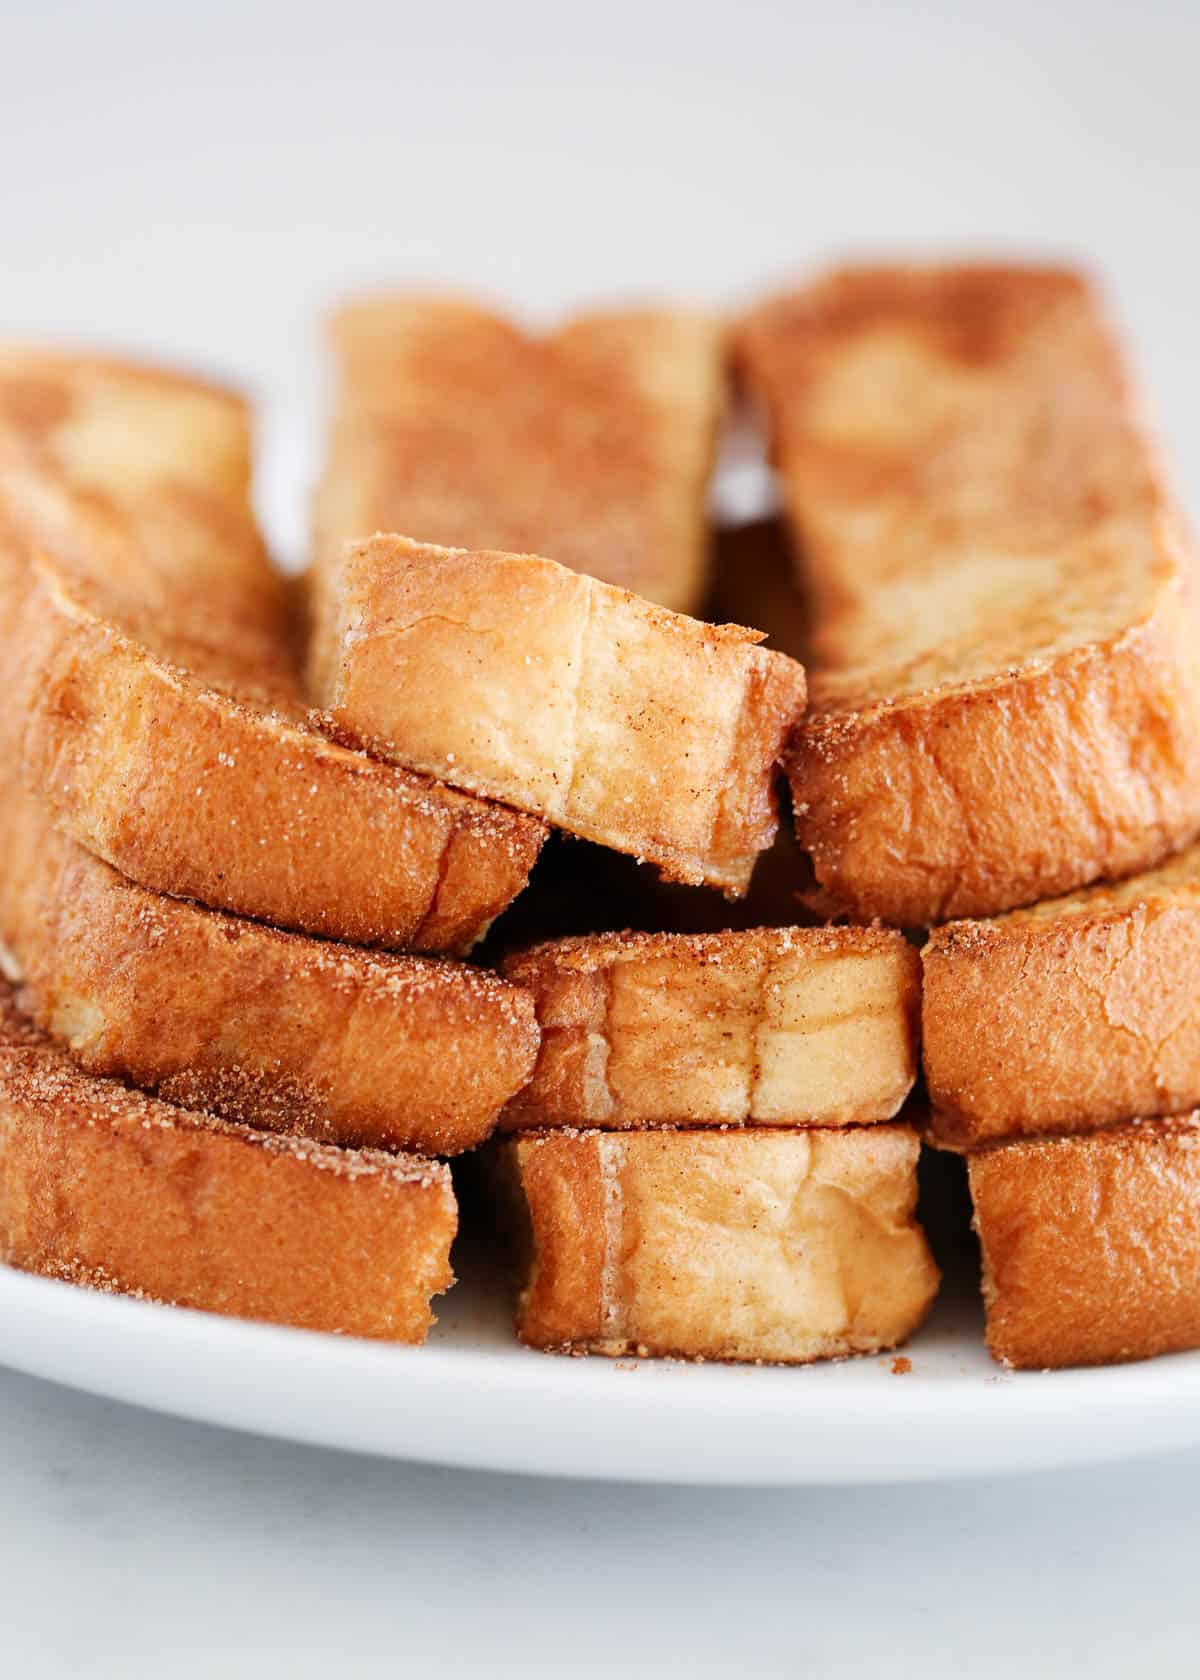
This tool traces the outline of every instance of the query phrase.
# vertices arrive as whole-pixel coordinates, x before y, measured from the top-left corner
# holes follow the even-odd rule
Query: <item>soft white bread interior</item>
[[[544,818],[569,832],[649,861],[669,878],[744,894],[757,855],[770,844],[777,826],[775,783],[777,761],[805,699],[804,669],[792,659],[759,647],[760,634],[734,625],[706,625],[539,557],[432,547],[390,535],[344,549],[333,561],[326,615],[314,625],[315,668],[332,730],[385,758]]]
[[[916,1077],[920,973],[918,953],[895,931],[854,928],[766,929],[696,935],[623,933],[561,940],[513,956],[504,963],[505,976],[534,995],[543,1039],[533,1078],[510,1102],[501,1121],[504,1128],[574,1126],[622,1129],[654,1125],[840,1126],[888,1120],[899,1110]]]
[[[937,1290],[938,1273],[915,1217],[917,1135],[902,1125],[844,1131],[687,1131],[530,1133],[493,1143],[499,1198],[514,1224],[523,1254],[516,1332],[528,1344],[550,1350],[795,1363],[895,1347],[919,1326]]]

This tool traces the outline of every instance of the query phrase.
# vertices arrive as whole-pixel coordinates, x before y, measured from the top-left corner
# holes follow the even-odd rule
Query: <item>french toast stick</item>
[[[15,1268],[96,1288],[242,1317],[408,1343],[422,1342],[432,1319],[430,1299],[453,1282],[448,1258],[458,1215],[447,1166],[410,1156],[338,1149],[300,1137],[275,1135],[189,1112],[83,1071],[18,1014],[6,986],[0,990],[0,1257]]]
[[[382,535],[344,550],[330,562],[326,615],[314,634],[319,691],[332,731],[375,754],[532,813],[567,831],[653,863],[667,879],[718,886],[735,898],[745,893],[757,854],[769,846],[777,828],[775,765],[805,698],[803,667],[782,655],[759,648],[760,634],[732,625],[708,626],[536,556],[447,549]]]
[[[523,1250],[516,1333],[527,1344],[552,1351],[670,1355],[686,1358],[797,1363],[893,1347],[918,1328],[937,1290],[938,1274],[915,1218],[917,1135],[907,1126],[886,1125],[859,1130],[694,1132],[684,1131],[527,1133],[492,1143],[500,1206]]]
[[[896,931],[853,928],[764,929],[703,935],[622,933],[549,942],[508,958],[502,972],[535,998],[543,1037],[533,1078],[511,1099],[501,1119],[502,1130],[570,1126],[618,1130],[655,1125],[830,1127],[886,1121],[896,1114],[916,1079],[920,968],[918,953]]]
[[[331,325],[340,381],[327,466],[315,504],[315,548],[328,552],[378,531],[396,531],[442,546],[538,553],[677,611],[696,612],[703,597],[708,571],[707,490],[725,392],[723,331],[717,319],[680,309],[642,309],[582,316],[545,335],[531,334],[493,312],[460,300],[402,293],[364,298],[339,310]]]
[[[997,1361],[1033,1369],[1117,1363],[1200,1346],[1200,1112],[1175,1119],[1145,1120],[1084,1136],[1027,1139],[986,1148],[967,1157],[975,1224],[981,1242],[988,1345]]]
[[[999,912],[1155,865],[1200,831],[1200,682],[1194,554],[1130,393],[1128,375],[1103,309],[1087,282],[1074,272],[981,266],[846,269],[757,309],[738,333],[738,360],[765,409],[813,615],[812,703],[788,754],[796,822],[828,904],[855,917],[912,926]]]
[[[458,951],[468,949],[523,885],[546,832],[539,823],[337,746],[312,724],[305,704],[286,588],[266,557],[248,506],[249,436],[245,405],[229,392],[132,364],[4,347],[0,357],[0,669],[21,777],[74,839],[147,888],[300,930],[370,945]]]
[[[0,881],[0,933],[11,978],[20,979],[20,1005],[89,1072],[128,1080],[178,1105],[273,1130],[303,1133],[324,1142],[452,1154],[476,1145],[490,1132],[500,1108],[532,1072],[538,1040],[533,1000],[492,974],[456,962],[370,951],[283,931],[139,888],[54,828],[42,804],[0,774],[5,869]]]
[[[1200,847],[1193,846],[1160,867],[1111,886],[1099,886],[988,920],[958,921],[933,929],[923,949],[922,1028],[924,1067],[934,1111],[931,1124],[938,1139],[963,1149],[1019,1135],[1089,1131],[1135,1116],[1172,1114],[1200,1106]]]

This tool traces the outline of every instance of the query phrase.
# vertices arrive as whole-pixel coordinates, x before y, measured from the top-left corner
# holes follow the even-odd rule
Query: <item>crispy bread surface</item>
[[[0,674],[23,780],[46,800],[61,828],[143,886],[305,931],[372,944],[455,951],[469,947],[522,886],[545,834],[539,824],[336,746],[311,724],[303,698],[286,589],[262,550],[248,503],[249,447],[245,406],[231,394],[125,364],[0,349]]]
[[[273,1130],[299,1132],[327,1142],[451,1154],[479,1143],[490,1131],[500,1108],[532,1072],[539,1038],[532,998],[489,973],[447,961],[372,952],[289,933],[152,893],[131,883],[53,828],[40,802],[0,779],[6,871],[0,883],[0,934],[22,988],[21,1005],[91,1073],[124,1077],[174,1103]]]
[[[466,302],[401,293],[362,300],[342,310],[332,324],[341,384],[327,468],[316,502],[316,550],[325,555],[377,531],[394,531],[446,546],[539,553],[675,610],[697,611],[707,578],[707,492],[716,435],[725,400],[723,332],[715,319],[683,310],[643,310],[583,316],[548,336],[531,336],[503,318]]]
[[[1013,1142],[971,1155],[968,1164],[976,1227],[982,1243],[988,1346],[999,1361],[1028,1369],[1127,1362],[1200,1345],[1200,1113],[1174,1120],[1150,1120],[1087,1136]]]
[[[884,1121],[895,1115],[916,1079],[919,954],[895,931],[854,928],[764,929],[703,935],[625,933],[557,941],[514,956],[503,965],[506,977],[533,992],[544,1037],[533,1079],[510,1101],[500,1124],[506,1129],[568,1125],[614,1129],[648,1126],[760,1125],[829,1127]]]
[[[76,1068],[65,1054],[20,1018],[6,989],[0,996],[0,1252],[7,1263],[23,1270],[99,1288],[236,1316],[404,1342],[422,1342],[432,1319],[429,1299],[452,1284],[449,1253],[458,1218],[447,1167],[415,1157],[338,1149],[303,1138],[272,1135],[184,1111]]]
[[[1088,1131],[1134,1116],[1171,1114],[1200,1106],[1200,847],[1192,847],[1165,865],[1111,887],[1097,887],[990,920],[955,922],[934,930],[922,952],[924,1063],[939,1139],[966,1148],[1008,1136]]]
[[[337,610],[323,625],[328,647],[317,657],[332,729],[383,757],[533,813],[570,832],[654,863],[668,879],[717,885],[735,897],[745,892],[757,854],[771,843],[778,822],[773,773],[788,734],[804,703],[804,673],[798,663],[759,647],[760,634],[731,625],[709,626],[535,556],[436,548],[389,535],[341,552],[330,583]]]
[[[829,900],[857,917],[913,925],[993,913],[1155,865],[1200,829],[1200,689],[1194,559],[1129,392],[1126,371],[1101,307],[1084,280],[1070,272],[982,267],[850,269],[761,308],[740,331],[740,360],[765,407],[814,615],[813,703],[789,755],[798,830]]]
[[[795,1363],[893,1347],[918,1328],[935,1294],[939,1276],[915,1217],[917,1140],[911,1128],[892,1125],[857,1131],[746,1131],[718,1134],[676,1131],[625,1133],[534,1132],[493,1144],[506,1203],[515,1208],[529,1254],[517,1315],[517,1334],[528,1344],[550,1350]]]

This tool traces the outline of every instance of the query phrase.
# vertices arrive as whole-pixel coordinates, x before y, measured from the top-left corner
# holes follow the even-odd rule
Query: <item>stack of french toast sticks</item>
[[[916,1211],[920,1148],[965,1154],[982,1256],[989,1347],[1018,1367],[1101,1363],[1200,1345],[1200,846],[1200,641],[1194,557],[1136,412],[1112,332],[1087,282],[1067,271],[967,266],[841,270],[730,324],[675,309],[591,315],[540,337],[467,303],[409,293],[352,304],[333,323],[339,380],[308,575],[297,584],[274,570],[251,514],[248,411],[235,394],[164,370],[18,347],[0,350],[0,754],[7,855],[0,881],[0,1249],[11,1265],[107,1290],[329,1331],[419,1343],[447,1286],[458,1211],[447,1158],[472,1153],[477,1196],[518,1270],[517,1334],[538,1348],[789,1363],[894,1348],[920,1325],[939,1281]],[[795,574],[760,587],[752,540],[709,541],[708,479],[735,385],[766,423],[795,554]],[[747,602],[742,624],[705,619],[713,603]],[[780,786],[788,787],[795,835],[778,831]]]

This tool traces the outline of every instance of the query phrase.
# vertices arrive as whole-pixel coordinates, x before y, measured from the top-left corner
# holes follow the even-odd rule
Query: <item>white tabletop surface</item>
[[[1190,504],[1200,508],[1199,7],[1184,0],[1014,0],[1002,7],[945,0],[888,7],[775,0],[505,4],[112,0],[106,6],[0,0],[0,326],[130,345],[242,375],[262,397],[281,484],[300,481],[315,438],[314,319],[328,299],[362,282],[403,279],[477,286],[538,314],[620,292],[733,300],[832,256],[967,249],[1085,257],[1110,280]],[[487,1673],[900,1674],[1195,1675],[1195,1571],[1200,1455],[996,1483],[852,1492],[710,1492],[544,1483],[379,1464],[183,1425],[0,1372],[0,1648],[4,1673],[35,1677]],[[283,548],[299,550],[303,503],[292,493],[266,508]]]
[[[0,1375],[0,1598],[6,1675],[209,1680],[214,1676],[501,1675],[858,1676],[1194,1676],[1196,1669],[1196,1532],[1200,1453],[1111,1470],[885,1490],[707,1491],[557,1482],[421,1469],[269,1442],[181,1423],[7,1374]]]

